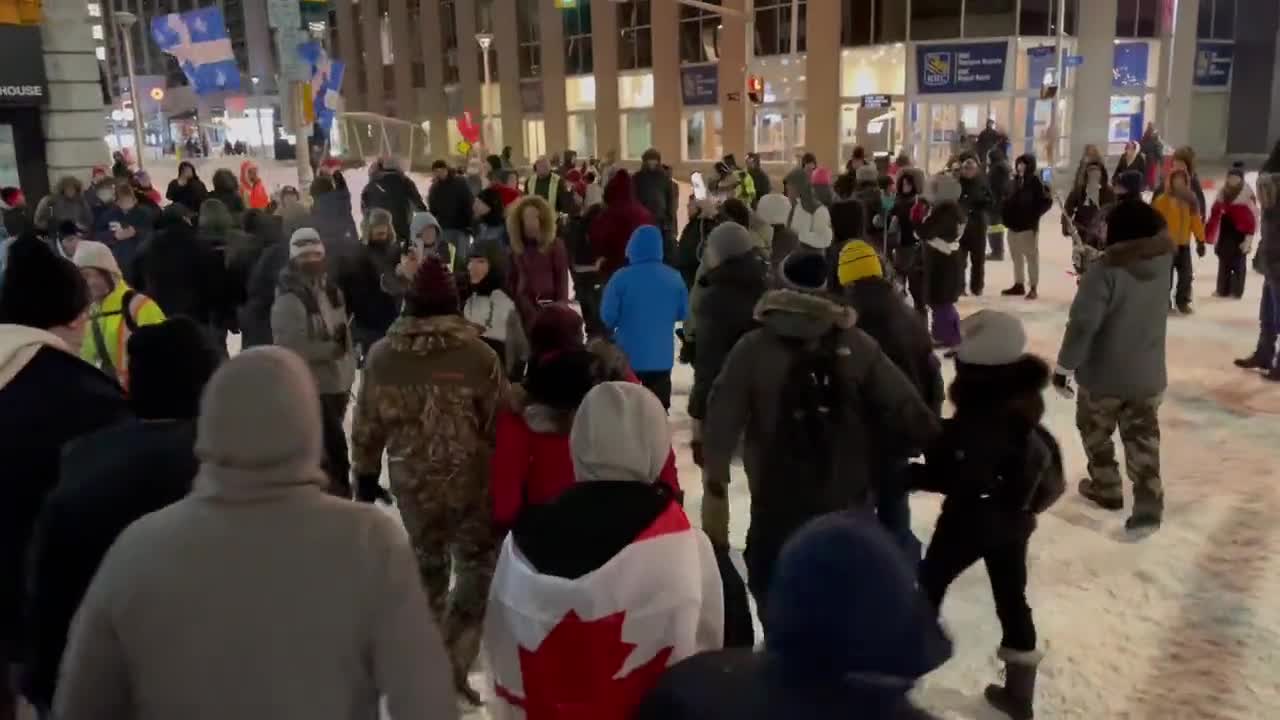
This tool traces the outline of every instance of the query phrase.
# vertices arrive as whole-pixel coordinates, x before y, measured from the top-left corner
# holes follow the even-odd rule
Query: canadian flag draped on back
[[[490,707],[496,720],[625,720],[668,666],[699,652],[720,648],[723,643],[723,591],[710,542],[702,532],[691,528],[683,510],[673,504],[639,537],[600,568],[575,580],[538,574],[509,535],[503,544],[490,594],[485,629],[485,644],[497,696]]]

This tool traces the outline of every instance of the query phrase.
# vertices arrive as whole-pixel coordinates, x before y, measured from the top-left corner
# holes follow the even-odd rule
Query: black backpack
[[[770,453],[771,461],[776,464],[774,476],[792,478],[787,488],[777,488],[788,497],[777,498],[776,502],[790,506],[800,515],[806,516],[828,511],[833,487],[836,482],[834,457],[844,419],[845,410],[836,349],[839,331],[833,330],[821,339],[815,348],[796,342],[791,347],[791,358],[779,390],[778,414],[776,419],[774,452]]]

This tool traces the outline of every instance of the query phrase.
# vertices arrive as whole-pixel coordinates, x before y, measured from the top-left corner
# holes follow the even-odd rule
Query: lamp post
[[[484,151],[489,145],[489,119],[490,105],[489,98],[491,77],[490,71],[489,51],[495,37],[490,33],[478,33],[475,37],[482,51],[483,79],[482,92],[480,154],[483,158]]]
[[[251,77],[256,108],[257,128],[259,135],[259,149],[260,157],[266,158],[265,145],[265,136],[262,123],[262,103],[259,88],[261,78],[255,75]]]
[[[116,24],[120,30],[123,37],[130,88],[130,97],[134,116],[133,120],[135,141],[135,154],[139,172],[144,169],[143,152],[143,135],[141,125],[142,114],[137,91],[137,86],[132,45],[131,30],[138,20],[135,14],[125,11],[118,11],[113,14]]]

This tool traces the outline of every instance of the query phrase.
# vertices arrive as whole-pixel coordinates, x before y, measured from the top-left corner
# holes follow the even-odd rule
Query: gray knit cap
[[[755,243],[754,239],[748,230],[735,222],[728,221],[722,223],[713,229],[707,238],[702,260],[708,269],[712,269],[733,258],[747,254],[755,249]]]

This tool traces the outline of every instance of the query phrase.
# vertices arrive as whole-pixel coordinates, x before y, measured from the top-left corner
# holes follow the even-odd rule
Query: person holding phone
[[[134,264],[138,249],[153,234],[155,221],[153,214],[139,204],[135,191],[126,181],[118,181],[114,187],[114,203],[100,218],[95,230],[93,239],[108,246],[123,272],[123,276],[131,282],[135,280]]]

